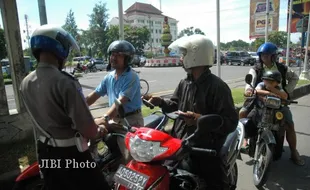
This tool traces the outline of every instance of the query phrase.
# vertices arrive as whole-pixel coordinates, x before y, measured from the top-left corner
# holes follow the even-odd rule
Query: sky
[[[216,0],[161,0],[163,14],[178,20],[178,29],[179,33],[184,28],[192,26],[200,29],[216,44],[217,35],[216,22]],[[220,0],[220,41],[226,43],[233,40],[243,40],[250,43],[249,34],[249,22],[250,0]],[[89,17],[95,4],[100,2],[100,0],[45,0],[46,5],[47,19],[48,23],[62,26],[65,22],[65,18],[71,8],[74,14],[79,29],[88,29]],[[30,35],[40,24],[38,5],[38,0],[16,0],[17,4],[22,40],[26,39],[26,33],[23,31],[26,30],[25,14],[28,14],[28,22]],[[279,31],[286,31],[287,10],[288,0],[280,0]],[[160,0],[123,0],[123,11],[124,11],[136,2],[147,3],[151,4],[160,10]],[[109,15],[109,20],[114,17],[118,17],[118,0],[105,0],[106,5]],[[291,34],[291,41],[295,42],[299,41],[300,33]],[[23,43],[23,48],[27,47],[27,43]],[[3,26],[1,17],[1,26]]]

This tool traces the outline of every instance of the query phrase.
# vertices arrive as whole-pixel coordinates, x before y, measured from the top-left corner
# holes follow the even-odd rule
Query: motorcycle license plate
[[[127,188],[133,190],[143,190],[145,187],[149,178],[149,176],[133,170],[123,165],[120,165],[114,176],[114,178],[115,182],[126,187]]]

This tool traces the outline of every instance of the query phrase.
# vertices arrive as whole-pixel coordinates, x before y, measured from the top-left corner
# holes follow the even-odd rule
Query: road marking
[[[156,96],[161,95],[169,95],[169,94],[174,92],[176,90],[166,90],[168,91],[163,91],[152,93],[150,94],[153,95],[158,95]],[[244,80],[244,77],[240,77],[242,78],[238,78],[224,81],[227,83],[235,83],[240,82]]]
[[[156,82],[158,80],[149,80],[151,81],[146,81],[149,83]]]
[[[159,95],[172,93],[176,90],[166,90],[168,91],[163,91],[159,92],[151,93],[151,95]]]

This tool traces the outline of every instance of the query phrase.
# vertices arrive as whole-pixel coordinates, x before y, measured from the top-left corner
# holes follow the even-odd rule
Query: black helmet
[[[276,82],[281,83],[282,79],[282,76],[280,72],[278,71],[266,71],[263,75],[262,80],[267,80],[278,81]]]
[[[127,41],[125,40],[119,40],[112,42],[108,48],[107,52],[109,56],[110,56],[112,52],[116,52],[124,54],[126,58],[125,59],[125,64],[130,64],[132,62],[134,54],[135,54],[135,49],[133,45]]]

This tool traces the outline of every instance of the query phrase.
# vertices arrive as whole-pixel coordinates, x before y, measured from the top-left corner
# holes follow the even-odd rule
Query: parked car
[[[106,70],[108,64],[106,62],[105,64],[103,60],[96,59],[92,61],[94,62],[93,63],[97,70],[103,71]]]
[[[146,57],[142,56],[140,56],[140,65],[143,66],[145,65],[146,61]]]
[[[220,64],[223,65],[221,64],[225,63],[225,57],[223,53],[221,51],[220,53]],[[215,52],[214,56],[215,56],[214,60],[214,64],[217,64],[217,51],[215,48]]]
[[[259,55],[258,57],[257,52],[247,52],[249,53],[251,57],[256,59],[256,62],[259,62]]]
[[[139,55],[134,55],[132,62],[133,67],[134,66],[136,66],[140,67],[141,66],[140,59]]]
[[[254,65],[256,61],[256,59],[251,57],[249,53],[244,51],[229,51],[231,52],[227,52],[226,57],[226,63],[229,65],[233,65],[235,64],[243,66],[248,65]]]

